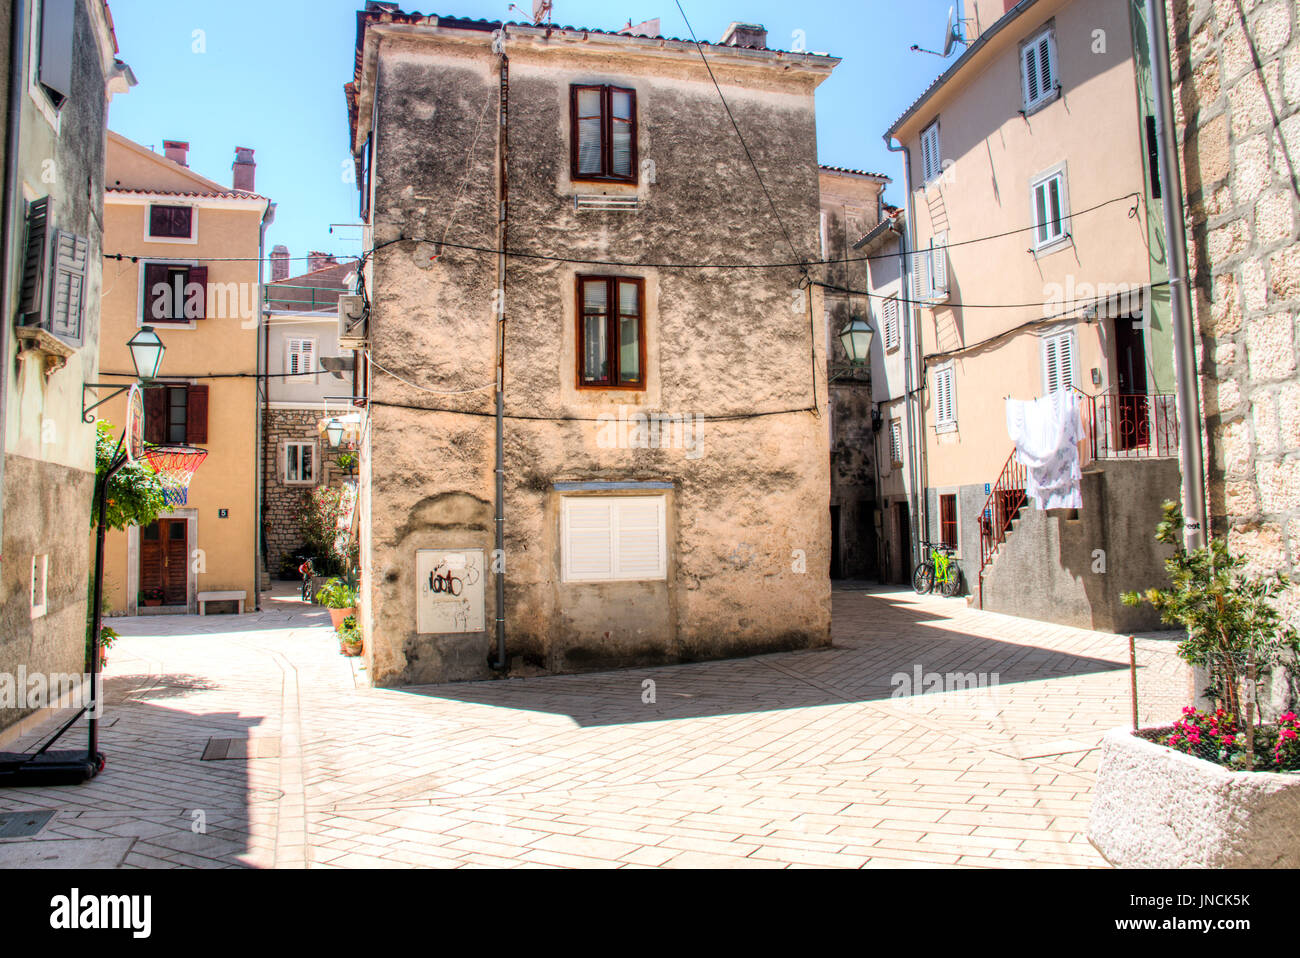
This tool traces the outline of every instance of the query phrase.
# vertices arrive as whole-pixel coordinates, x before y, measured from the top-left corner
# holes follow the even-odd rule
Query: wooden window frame
[[[644,391],[647,387],[646,348],[646,302],[644,277],[610,276],[595,274],[579,274],[575,279],[575,371],[576,387],[580,390],[607,390]],[[591,282],[603,282],[607,284],[606,305],[607,376],[605,382],[595,383],[584,381],[583,368],[585,354],[584,285]],[[618,335],[619,314],[618,283],[635,283],[638,290],[638,367],[641,375],[637,381],[628,383],[620,382]]]
[[[207,318],[208,280],[208,267],[192,262],[181,262],[162,260],[141,260],[140,279],[141,284],[139,326],[165,326],[169,328],[193,328],[196,322]],[[185,278],[180,306],[181,316],[170,318],[158,318],[153,315],[152,288],[155,283],[151,283],[149,273],[151,268],[165,268],[169,274],[183,270]],[[190,285],[196,283],[203,287],[202,314],[195,317],[184,316],[184,310],[189,298],[188,293]]]
[[[197,243],[197,208],[191,205],[177,204],[151,204],[146,207],[145,226],[145,239],[150,242],[189,243]],[[187,211],[189,215],[188,231],[184,234],[155,232],[155,221],[154,216],[156,210],[176,211],[181,210]]]
[[[939,499],[939,537],[940,543],[952,549],[954,553],[958,552],[960,544],[959,534],[960,530],[956,494],[940,494]],[[949,505],[951,509],[950,518],[947,514]],[[949,528],[951,532],[951,538],[949,538]]]
[[[208,385],[173,381],[162,381],[148,386],[145,390],[145,441],[153,445],[204,445],[209,442],[208,427],[210,412],[210,391]],[[183,390],[185,394],[185,436],[180,439],[172,439],[171,390]]]
[[[1034,222],[1033,241],[1033,249],[1035,254],[1053,249],[1070,241],[1072,233],[1069,198],[1068,175],[1066,165],[1062,163],[1030,179],[1030,191],[1031,213]],[[1059,181],[1059,215],[1054,219],[1043,220],[1039,218],[1038,203],[1038,194],[1040,189],[1048,189],[1053,180]],[[1040,233],[1046,225],[1054,222],[1060,230],[1056,235],[1040,240]],[[1046,207],[1046,200],[1044,210],[1046,216],[1050,214]]]
[[[572,182],[620,183],[639,185],[639,161],[638,144],[639,128],[637,95],[635,89],[599,84],[572,84],[570,88],[570,175]],[[601,96],[601,173],[582,173],[579,169],[579,119],[578,108],[580,91],[597,90]],[[612,98],[614,93],[627,93],[631,100],[631,143],[630,172],[627,176],[612,172],[613,156],[613,119]]]

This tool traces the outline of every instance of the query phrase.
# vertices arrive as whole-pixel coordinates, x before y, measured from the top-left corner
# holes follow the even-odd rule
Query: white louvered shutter
[[[54,265],[49,328],[52,333],[68,341],[81,343],[83,330],[84,293],[90,242],[86,239],[67,232],[57,231],[54,238]]]
[[[924,181],[927,184],[939,175],[941,168],[938,121],[923,130],[921,138],[921,155]]]
[[[1073,353],[1073,336],[1068,333],[1044,339],[1044,363],[1045,389],[1048,394],[1071,388],[1074,384],[1073,379],[1074,358]]]
[[[287,344],[286,372],[292,375],[304,374],[314,372],[315,366],[315,358],[314,354],[315,344],[315,339],[288,339]]]
[[[927,262],[928,258],[928,251],[919,251],[913,255],[913,268],[911,280],[911,296],[913,301],[922,302],[928,298]]]
[[[1026,109],[1032,108],[1045,100],[1054,92],[1056,83],[1054,57],[1054,47],[1050,31],[1046,31],[1035,38],[1022,49],[1022,77]]]
[[[884,309],[884,334],[885,346],[887,350],[895,348],[899,345],[898,301],[894,299],[890,299],[885,302]]]
[[[661,496],[648,497],[567,497],[562,502],[562,576],[565,581],[658,580],[666,578],[666,499]]]
[[[902,464],[902,449],[901,422],[895,421],[891,424],[890,441],[891,464]]]
[[[954,376],[952,367],[937,370],[935,377],[936,407],[936,424],[942,424],[955,423],[955,409]]]
[[[935,298],[942,299],[947,297],[948,293],[947,258],[947,231],[932,237],[930,254],[931,266],[931,293]]]

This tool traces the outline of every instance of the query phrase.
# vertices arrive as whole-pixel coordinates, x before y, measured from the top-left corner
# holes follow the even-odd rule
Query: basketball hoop
[[[168,446],[151,446],[144,449],[143,458],[155,470],[163,488],[164,500],[168,506],[184,506],[187,502],[188,489],[194,475],[207,456],[207,451],[193,446],[172,445]]]

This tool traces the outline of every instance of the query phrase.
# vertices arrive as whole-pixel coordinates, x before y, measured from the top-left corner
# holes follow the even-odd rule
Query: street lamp
[[[344,424],[337,419],[332,419],[326,427],[326,432],[330,446],[336,449],[341,443],[344,432]]]
[[[875,333],[865,320],[855,314],[841,332],[839,338],[851,366],[862,366],[868,361],[870,353],[870,346]]]
[[[165,347],[162,341],[153,328],[149,326],[143,326],[127,343],[130,350],[133,364],[138,378],[147,381],[155,379],[163,358]]]

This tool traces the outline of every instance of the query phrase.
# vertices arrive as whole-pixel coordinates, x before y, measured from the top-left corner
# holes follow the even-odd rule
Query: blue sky
[[[228,185],[236,145],[256,150],[258,191],[277,202],[277,216],[267,243],[287,245],[296,258],[311,249],[357,253],[356,230],[328,231],[331,224],[357,221],[357,193],[341,176],[348,153],[344,84],[352,78],[357,0],[185,0],[110,0],[122,59],[132,66],[140,85],[113,100],[109,125],[114,131],[159,150],[164,139],[189,141],[191,168]],[[895,178],[886,198],[900,203],[901,160],[884,148],[882,133],[948,63],[938,57],[910,51],[912,43],[939,49],[951,0],[867,0],[863,2],[764,0],[681,0],[700,40],[718,40],[731,20],[763,23],[769,31],[769,46],[789,49],[796,29],[804,32],[807,50],[836,54],[844,60],[817,93],[820,162],[880,172]],[[689,36],[674,0],[624,2],[555,0],[556,23],[608,30],[660,16],[664,35]],[[479,18],[518,19],[506,0],[454,0],[425,11],[417,0],[403,9]]]

